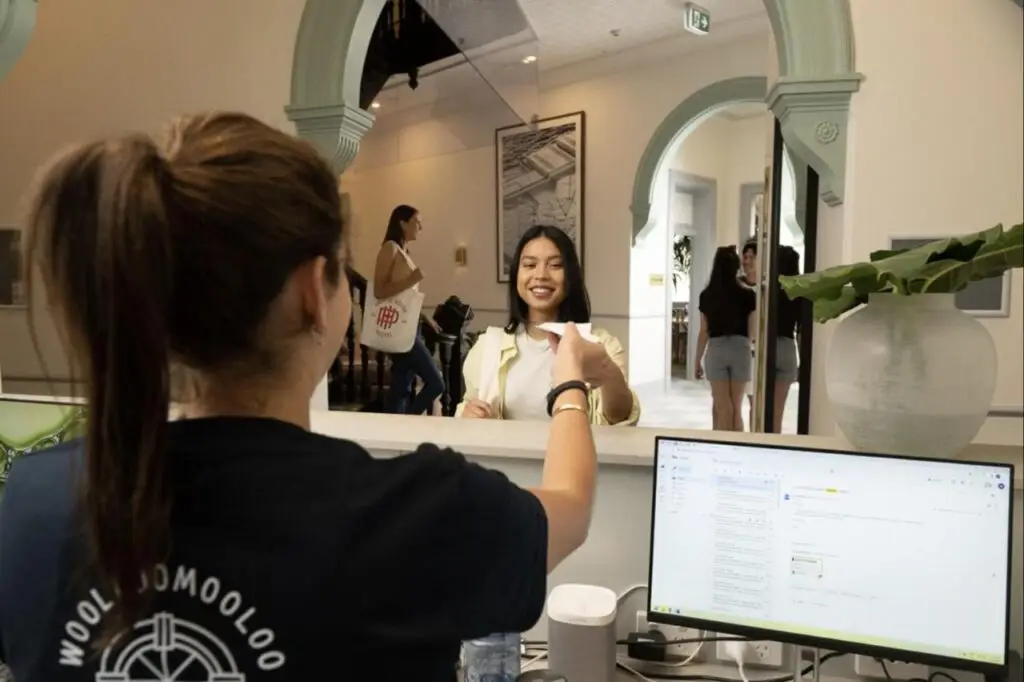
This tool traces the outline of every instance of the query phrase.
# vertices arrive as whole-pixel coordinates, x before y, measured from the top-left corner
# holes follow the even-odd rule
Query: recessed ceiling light
[[[371,108],[374,109],[378,109],[382,106],[379,102],[375,101],[371,103]]]
[[[537,57],[532,55],[530,55],[523,58],[522,61],[525,64],[531,64],[536,62],[537,61]]]

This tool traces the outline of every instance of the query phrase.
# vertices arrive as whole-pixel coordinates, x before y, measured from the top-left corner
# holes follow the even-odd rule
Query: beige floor
[[[640,399],[642,407],[640,426],[651,427],[712,430],[711,399],[710,388],[706,381],[691,381],[673,377],[669,385],[649,384],[634,387]],[[783,433],[796,433],[797,417],[797,387],[795,383],[788,396],[783,419]]]

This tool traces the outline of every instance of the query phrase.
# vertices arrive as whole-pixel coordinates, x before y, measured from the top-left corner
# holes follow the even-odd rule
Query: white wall
[[[100,136],[137,130],[158,134],[169,119],[181,113],[215,109],[242,110],[283,129],[292,130],[282,110],[288,101],[294,43],[304,0],[179,0],[104,0],[98,3],[75,0],[49,0],[40,4],[36,31],[22,58],[0,84],[0,226],[17,226],[22,198],[38,166],[65,146]],[[25,310],[0,310],[0,359],[7,391],[48,391],[45,384],[27,385],[10,379],[19,375],[42,376],[42,369],[32,348]],[[45,309],[38,311],[39,336],[50,376],[67,376],[66,362]],[[66,394],[67,386],[59,381],[53,391]]]
[[[977,231],[1001,222],[1009,225],[1021,221],[1024,198],[1024,106],[1021,93],[1024,71],[1022,12],[1014,3],[1004,1],[948,0],[879,3],[875,0],[851,0],[858,68],[866,78],[852,100],[846,202],[840,210],[822,210],[819,237],[827,237],[818,254],[819,268],[852,259],[865,259],[872,250],[887,248],[890,236],[943,236]],[[1013,272],[1009,318],[982,320],[995,339],[999,358],[999,376],[994,401],[996,405],[1020,407],[1024,402],[1024,272]],[[981,435],[1021,442],[1021,420],[990,420]],[[816,369],[821,370],[824,354],[816,342]],[[842,225],[841,238],[830,229]],[[819,431],[828,431],[828,424],[818,424]]]
[[[764,129],[769,124],[767,115],[733,121],[719,113],[702,123],[681,141],[674,154],[665,160],[673,169],[717,180],[718,189],[717,210],[718,221],[717,238],[718,246],[742,243],[739,232],[740,186],[748,183],[763,182],[766,148]]]
[[[355,253],[357,269],[369,270],[390,210],[398,203],[409,203],[421,209],[426,225],[422,241],[415,246],[415,255],[425,274],[423,287],[429,304],[454,293],[474,305],[480,324],[499,322],[506,307],[506,287],[496,282],[496,244],[494,124],[508,117],[497,107],[485,107],[396,129],[383,126],[371,130],[353,169],[342,177],[342,188],[351,194],[357,243]],[[655,129],[675,106],[696,90],[722,78],[765,74],[766,33],[697,53],[597,76],[542,92],[542,113],[549,116],[584,110],[587,114],[585,221],[585,268],[595,321],[628,344],[629,256],[631,237],[630,196],[639,159]],[[455,272],[452,253],[459,242],[468,245],[469,266]]]
[[[669,322],[667,300],[672,287],[668,250],[672,196],[670,192],[668,172],[662,172],[656,175],[652,201],[651,222],[630,252],[629,311],[629,339],[628,352],[631,382],[635,384],[663,381],[669,374],[668,326]]]

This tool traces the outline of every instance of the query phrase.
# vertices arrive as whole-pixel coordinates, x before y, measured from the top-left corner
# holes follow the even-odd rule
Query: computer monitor
[[[656,439],[649,600],[650,621],[891,659],[998,675],[1006,671],[1009,640],[1013,466],[660,437]]]
[[[69,397],[58,398],[43,396],[13,396],[0,394],[0,487],[5,483],[14,459],[25,453],[47,448],[77,437],[83,432],[85,418],[85,406],[82,400]]]

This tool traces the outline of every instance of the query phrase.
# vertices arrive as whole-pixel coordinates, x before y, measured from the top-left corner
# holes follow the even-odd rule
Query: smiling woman
[[[586,345],[596,361],[591,364],[596,370],[585,377],[590,388],[588,399],[591,423],[636,425],[640,415],[640,401],[627,384],[625,351],[618,339],[599,328],[590,329],[590,303],[575,247],[568,235],[556,227],[540,225],[527,230],[513,253],[509,284],[509,320],[504,328],[490,327],[470,351],[464,365],[465,397],[455,413],[459,417],[521,420],[543,420],[549,417],[547,405],[557,340],[539,326],[552,322],[571,322],[589,330],[596,341]]]

